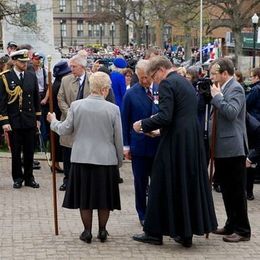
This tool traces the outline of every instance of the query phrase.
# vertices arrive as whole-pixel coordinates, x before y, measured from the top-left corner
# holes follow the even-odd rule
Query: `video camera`
[[[209,102],[210,102],[211,98],[211,87],[213,84],[212,80],[210,78],[206,77],[204,78],[199,78],[198,82],[197,83],[197,89],[199,93],[199,94],[203,95],[206,101]]]

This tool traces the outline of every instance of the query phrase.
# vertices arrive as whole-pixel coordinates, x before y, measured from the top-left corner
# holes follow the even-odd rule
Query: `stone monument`
[[[52,55],[52,66],[61,59],[60,53],[56,50],[54,46],[53,23],[53,7],[52,0],[19,0],[14,2],[19,6],[22,11],[19,16],[19,20],[24,24],[28,24],[32,25],[31,28],[27,27],[22,27],[13,25],[3,20],[2,24],[3,40],[3,47],[5,52],[7,45],[8,41],[15,41],[18,45],[23,44],[29,44],[33,46],[34,51],[41,52],[47,57],[47,55]]]

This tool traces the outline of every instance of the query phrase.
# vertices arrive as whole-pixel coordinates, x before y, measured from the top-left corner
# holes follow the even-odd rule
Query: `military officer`
[[[20,189],[24,180],[26,186],[34,188],[39,188],[39,184],[35,180],[33,174],[33,159],[35,135],[36,127],[40,128],[40,101],[38,89],[38,84],[36,75],[31,72],[27,71],[28,54],[28,50],[22,49],[9,54],[15,67],[0,74],[0,123],[3,129],[9,138],[12,158],[12,168],[13,188]],[[21,158],[21,152],[23,152],[24,158],[24,171],[22,171]]]

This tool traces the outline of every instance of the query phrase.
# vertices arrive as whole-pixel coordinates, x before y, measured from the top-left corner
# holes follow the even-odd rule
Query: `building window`
[[[91,37],[99,37],[100,35],[100,30],[101,32],[100,25],[98,24],[89,24],[88,27],[88,36]],[[103,31],[102,30],[102,35],[104,35],[104,31]],[[104,27],[103,29],[104,30]]]
[[[95,12],[97,9],[97,1],[99,0],[88,0],[88,11],[93,12],[91,11]]]
[[[76,3],[76,8],[78,13],[82,13],[83,11],[83,0],[77,0]]]
[[[66,0],[59,0],[59,7],[60,11],[65,11],[66,7]]]
[[[83,35],[83,20],[77,20],[77,35],[78,37],[82,37]]]
[[[66,20],[62,20],[61,25],[61,32],[63,37],[66,37],[67,35],[67,31]]]

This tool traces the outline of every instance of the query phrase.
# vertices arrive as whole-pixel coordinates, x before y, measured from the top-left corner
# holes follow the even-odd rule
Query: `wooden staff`
[[[57,235],[59,234],[58,229],[58,221],[57,206],[57,202],[56,183],[56,176],[55,161],[56,157],[55,150],[55,136],[53,131],[50,131],[50,139],[51,149],[52,167],[51,166],[52,173],[52,177],[53,197],[54,217],[55,235]],[[49,110],[52,114],[53,112],[53,100],[52,81],[51,64],[51,60],[52,58],[49,54],[47,58],[48,62],[48,81],[49,101]]]

